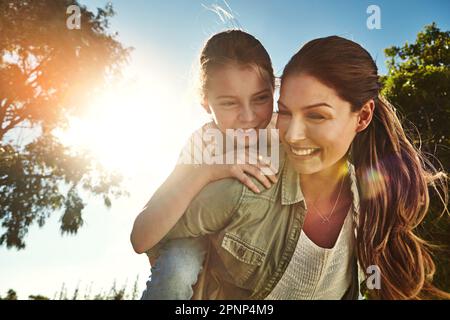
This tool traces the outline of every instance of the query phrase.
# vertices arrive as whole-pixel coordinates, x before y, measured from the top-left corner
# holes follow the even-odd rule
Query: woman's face
[[[230,65],[214,70],[210,76],[205,100],[202,104],[208,112],[212,114],[214,120],[219,129],[223,132],[227,129],[263,129],[269,124],[273,111],[273,89],[271,85],[261,77],[259,73],[253,68],[249,67],[242,67],[235,65]]]
[[[313,77],[305,74],[301,74],[287,77],[282,84],[278,103],[279,111],[277,126],[279,130],[281,140],[285,146],[287,154],[296,170],[300,174],[310,174],[319,172],[330,167],[345,156],[356,134],[360,129],[358,112],[351,112],[351,105],[338,96],[335,90],[323,84]]]

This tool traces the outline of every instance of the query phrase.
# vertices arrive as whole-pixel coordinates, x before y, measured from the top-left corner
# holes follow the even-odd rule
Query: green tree
[[[433,23],[417,34],[416,42],[398,47],[394,46],[384,50],[387,57],[388,75],[382,78],[383,87],[382,94],[396,106],[409,124],[409,133],[421,149],[429,158],[434,166],[448,171],[450,167],[450,58],[450,32],[441,30]],[[437,193],[433,191],[430,204],[430,213],[423,222],[419,231],[423,237],[433,243],[442,245],[441,250],[436,251],[437,273],[435,279],[436,286],[450,292],[450,257],[449,253],[450,243],[450,222],[447,214],[443,215],[442,205]],[[441,194],[445,199],[449,194]]]
[[[9,289],[6,296],[5,297],[1,297],[0,295],[0,300],[17,300],[17,294],[13,289]]]
[[[0,245],[22,249],[26,246],[24,239],[30,226],[37,223],[41,227],[53,212],[62,211],[60,228],[62,233],[75,233],[83,224],[82,213],[85,205],[81,196],[81,191],[102,197],[106,206],[111,206],[111,197],[117,197],[124,193],[120,188],[121,176],[107,172],[86,153],[74,151],[60,143],[51,133],[56,127],[63,128],[68,125],[68,116],[81,115],[88,104],[108,82],[119,76],[122,65],[127,62],[131,48],[125,48],[116,40],[117,34],[110,34],[108,20],[114,13],[111,5],[98,9],[95,15],[76,1],[62,0],[0,0],[0,199]],[[77,5],[80,10],[80,29],[69,29],[66,23],[70,15],[66,12],[70,5]],[[17,135],[25,131],[35,137],[32,141],[21,142]]]

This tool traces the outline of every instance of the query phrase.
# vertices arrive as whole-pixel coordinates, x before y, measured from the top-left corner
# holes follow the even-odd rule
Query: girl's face
[[[256,130],[265,128],[270,122],[273,110],[273,89],[269,82],[264,80],[256,70],[250,67],[243,67],[235,65],[230,65],[219,68],[213,71],[209,80],[205,99],[202,103],[208,113],[211,113],[215,122],[219,129],[223,132],[227,129],[254,129]]]
[[[362,130],[369,124],[360,120],[367,117],[367,115],[359,116],[368,108],[364,108],[357,112],[351,112],[351,105],[338,96],[335,90],[323,84],[313,77],[305,74],[286,77],[280,89],[280,97],[278,102],[279,112],[277,126],[288,156],[299,174],[310,174],[319,172],[332,166],[345,156],[357,132]]]

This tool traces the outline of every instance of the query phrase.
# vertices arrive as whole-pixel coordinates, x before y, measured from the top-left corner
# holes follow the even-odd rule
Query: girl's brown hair
[[[430,254],[431,245],[417,235],[415,230],[427,213],[429,205],[429,196],[428,185],[433,186],[443,203],[446,211],[448,199],[447,178],[446,173],[437,171],[426,157],[413,144],[405,133],[396,111],[380,94],[381,88],[376,64],[368,52],[355,42],[335,36],[311,40],[293,56],[283,71],[282,81],[291,75],[308,74],[335,90],[341,98],[351,103],[353,113],[359,111],[364,104],[373,99],[375,103],[374,115],[368,127],[356,135],[349,150],[351,161],[355,167],[360,195],[360,216],[357,229],[357,253],[359,261],[365,271],[370,265],[377,265],[381,273],[381,290],[368,290],[367,294],[372,298],[393,299],[450,298],[449,294],[432,286],[432,278],[435,272],[435,265]]]
[[[206,95],[210,76],[213,71],[221,67],[232,64],[245,67],[252,67],[266,80],[270,83],[271,87],[274,88],[275,79],[270,57],[266,50],[263,46],[260,41],[253,36],[241,30],[229,30],[215,34],[207,41],[202,50],[200,56],[200,93],[203,99]]]

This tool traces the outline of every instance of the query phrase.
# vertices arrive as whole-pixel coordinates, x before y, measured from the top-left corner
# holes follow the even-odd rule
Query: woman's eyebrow
[[[332,106],[324,102],[321,102],[313,104],[300,108],[304,110],[305,110],[309,109],[323,106],[328,107],[332,109],[335,109]],[[278,103],[280,105],[283,107],[288,109],[286,105],[284,103],[279,100]]]

